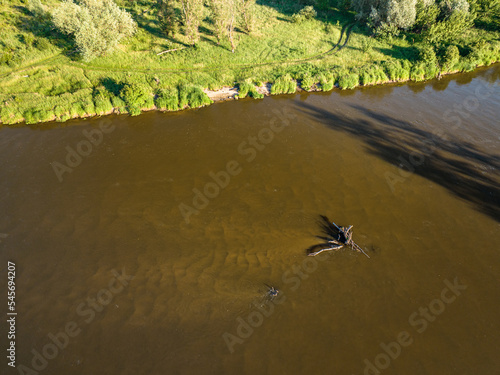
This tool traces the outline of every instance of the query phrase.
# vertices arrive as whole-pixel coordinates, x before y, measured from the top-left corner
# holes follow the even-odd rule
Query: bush
[[[430,43],[447,42],[451,42],[458,38],[466,31],[472,27],[474,19],[474,17],[468,13],[458,11],[454,11],[449,17],[439,22],[433,23],[424,34],[425,39]]]
[[[274,95],[280,94],[295,93],[297,88],[297,83],[293,80],[289,74],[288,74],[281,76],[276,79],[271,88],[271,94]]]
[[[112,107],[120,113],[127,113],[126,104],[119,96],[112,95],[111,98]]]
[[[105,88],[101,86],[102,87],[95,88],[93,94],[93,98],[95,109],[96,114],[104,114],[113,111],[113,106],[110,98],[110,94]]]
[[[129,111],[132,115],[139,115],[141,112],[141,108],[147,107],[151,102],[152,97],[150,92],[147,88],[143,86],[138,84],[133,83],[131,84],[125,84],[120,93],[120,97],[123,99],[127,106]]]
[[[420,48],[419,53],[419,60],[422,64],[419,64],[418,73],[417,77],[420,77],[421,72],[420,69],[423,69],[423,79],[430,79],[436,77],[439,72],[437,61],[438,62],[436,54],[434,49],[431,45],[427,45]]]
[[[430,45],[425,45],[419,49],[419,61],[427,63],[437,63],[437,57],[434,48]]]
[[[51,44],[47,39],[43,38],[37,38],[34,43],[35,48],[36,48],[41,51],[47,50],[51,48]]]
[[[424,0],[418,0],[416,7],[416,20],[414,26],[414,30],[418,32],[419,31],[426,30],[432,25],[436,22],[436,20],[440,13],[440,9],[438,5],[434,3],[429,4],[425,4]]]
[[[174,111],[179,109],[179,94],[177,88],[165,88],[158,90],[155,102],[156,108],[164,110]]]
[[[360,83],[364,85],[376,84],[382,82],[387,82],[388,78],[384,71],[380,66],[376,65],[372,65],[367,67],[362,68],[359,75]]]
[[[198,86],[188,85],[179,85],[179,105],[180,109],[188,107],[194,108],[203,106],[211,104],[212,102],[205,92],[204,92],[202,88]]]
[[[73,37],[78,48],[84,60],[88,61],[96,57],[104,55],[110,52],[114,49],[121,39],[132,35],[136,29],[136,23],[126,11],[122,10],[111,0],[79,0],[77,4],[70,1],[65,1],[57,8],[52,13],[53,21],[56,27],[62,32]]]
[[[352,89],[359,85],[359,75],[353,72],[350,72],[346,70],[340,73],[338,80],[339,87],[342,89]]]
[[[238,97],[241,98],[245,98],[248,94],[250,92],[252,85],[248,83],[244,82],[238,85]]]
[[[320,74],[316,76],[316,81],[319,82],[320,87],[323,92],[329,91],[333,89],[335,82],[335,81],[334,77],[332,73],[328,73],[326,74]]]
[[[33,16],[37,18],[39,18],[44,17],[46,12],[45,11],[42,5],[40,0],[29,0],[28,3],[28,9]]]
[[[317,16],[317,12],[315,11],[313,6],[306,6],[297,13],[292,16],[292,21],[296,23],[300,23],[306,20],[309,20],[314,18]]]
[[[418,82],[419,81],[423,81],[425,78],[425,63],[421,62],[420,63],[414,64],[412,67],[411,74],[410,76],[411,80]]]
[[[311,75],[308,74],[304,75],[304,76],[301,81],[301,88],[307,91],[310,91],[316,83],[314,79]]]
[[[384,66],[386,72],[389,79],[393,81],[407,81],[410,77],[411,65],[408,60],[403,60],[403,62],[399,61],[385,63]]]
[[[398,28],[394,25],[391,25],[387,23],[383,22],[375,29],[375,36],[378,38],[385,40],[385,39],[390,41],[394,37],[398,36],[400,32]]]
[[[243,82],[238,85],[238,98],[244,98],[247,96],[249,96],[256,99],[261,99],[265,96],[264,95],[258,92],[256,88],[253,84],[247,82]]]
[[[453,45],[451,45],[446,48],[444,55],[441,62],[442,69],[446,71],[453,71],[453,70],[459,61],[460,57],[459,51],[457,47]]]

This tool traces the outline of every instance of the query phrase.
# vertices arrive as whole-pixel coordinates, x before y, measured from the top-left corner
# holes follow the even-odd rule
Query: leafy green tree
[[[416,15],[416,6],[417,0],[353,0],[353,8],[357,13],[356,17],[359,19],[366,20],[370,27],[377,28],[381,26],[386,27],[394,27],[402,29],[408,29],[415,23]]]
[[[475,24],[480,27],[488,29],[500,29],[500,0],[470,0],[470,11],[476,15]]]
[[[133,35],[137,27],[135,22],[127,12],[121,9],[111,0],[80,0],[76,3],[70,0],[64,2],[52,12],[53,21],[56,27],[62,32],[73,37],[80,53],[85,61],[89,61],[96,57],[104,55],[112,51],[123,38]]]
[[[389,0],[388,4],[387,13],[387,23],[395,26],[402,29],[408,29],[414,25],[416,18],[416,6],[417,0]]]
[[[416,6],[416,18],[414,26],[414,31],[421,32],[428,29],[432,25],[436,22],[437,19],[440,14],[440,9],[438,5],[434,1],[430,1],[418,0]]]
[[[474,16],[469,13],[467,13],[460,11],[454,11],[450,16],[441,21],[439,21],[430,26],[425,35],[427,41],[434,44],[440,42],[450,42],[455,40],[472,27],[474,22]]]
[[[174,36],[178,31],[179,22],[178,17],[176,6],[176,0],[157,0],[157,10],[159,23],[161,27],[163,32],[168,36]]]

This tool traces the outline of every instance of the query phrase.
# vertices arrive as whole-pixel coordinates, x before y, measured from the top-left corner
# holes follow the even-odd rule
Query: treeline
[[[357,19],[362,21],[374,31],[375,35],[384,37],[397,36],[402,31],[422,35],[424,40],[432,43],[453,41],[473,26],[484,28],[490,30],[498,30],[500,26],[500,0],[345,0],[343,4],[344,8],[355,10]]]
[[[49,13],[56,28],[73,39],[83,59],[89,61],[96,57],[112,52],[120,40],[132,35],[137,30],[137,25],[128,12],[118,7],[113,0],[66,0]],[[236,27],[249,34],[254,28],[254,16],[255,0],[156,0],[148,10],[152,10],[155,14],[161,29],[166,37],[174,37],[181,30],[191,45],[195,45],[200,39],[199,27],[205,16],[207,9],[213,28],[212,32],[216,36],[218,44],[226,38],[230,44],[233,53],[237,47],[234,35]],[[29,7],[35,17],[46,19],[47,15],[39,0],[29,0]]]
[[[436,45],[441,43],[450,44],[455,42],[474,26],[490,30],[500,30],[500,0],[304,0],[288,2],[288,8],[302,9],[291,16],[291,21],[299,23],[305,20],[318,17],[326,19],[334,6],[346,11],[354,11],[357,19],[371,29],[374,37],[390,39],[404,33],[419,41]],[[58,31],[71,37],[84,60],[89,61],[96,57],[112,52],[121,40],[134,34],[137,29],[137,23],[127,11],[118,7],[113,0],[67,0],[47,13],[39,0],[28,0],[30,12],[43,23],[52,22]],[[208,20],[218,45],[225,40],[230,44],[231,51],[235,52],[237,45],[235,30],[249,34],[256,29],[256,0],[154,0],[147,10],[153,13],[164,36],[175,38],[177,34],[182,33],[190,46],[200,41],[200,25],[204,20]]]

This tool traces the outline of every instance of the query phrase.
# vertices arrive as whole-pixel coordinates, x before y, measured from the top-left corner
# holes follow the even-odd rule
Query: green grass
[[[335,7],[317,8],[318,18],[297,23],[292,22],[292,16],[304,6],[297,2],[262,0],[256,7],[256,30],[249,35],[238,30],[235,35],[236,52],[232,54],[228,40],[223,40],[219,45],[211,31],[213,27],[206,17],[201,26],[201,40],[195,47],[187,46],[187,38],[181,33],[167,38],[159,29],[149,0],[133,1],[117,0],[118,4],[130,12],[138,24],[138,33],[124,41],[115,52],[87,63],[80,59],[72,42],[52,29],[48,20],[36,20],[27,9],[27,0],[0,0],[0,27],[2,31],[0,47],[0,121],[5,124],[13,124],[24,120],[28,123],[53,120],[62,121],[75,117],[101,115],[112,112],[138,114],[143,110],[154,108],[171,111],[208,105],[211,101],[202,89],[215,90],[224,86],[239,86],[239,97],[262,98],[256,87],[271,82],[271,94],[294,93],[299,83],[303,89],[328,91],[337,86],[343,89],[392,81],[419,80],[432,78],[439,72],[439,68],[418,60],[418,36],[405,35],[389,40],[374,39],[367,28],[355,25],[346,46],[342,49],[327,53],[338,43],[343,25],[354,23],[353,12],[341,12]],[[500,32],[471,29],[456,42],[461,54],[460,61],[448,70],[468,71],[500,60]],[[58,5],[60,0],[47,0],[42,2],[47,9]],[[178,50],[158,55],[163,50]]]

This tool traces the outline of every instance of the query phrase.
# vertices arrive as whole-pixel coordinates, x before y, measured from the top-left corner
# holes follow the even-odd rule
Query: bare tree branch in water
[[[325,251],[338,250],[346,246],[348,246],[357,251],[362,253],[369,258],[370,258],[361,247],[354,242],[352,238],[352,230],[353,226],[351,225],[347,227],[338,227],[335,223],[330,221],[326,216],[320,215],[321,220],[320,222],[323,232],[326,236],[317,236],[317,238],[324,240],[326,242],[309,247],[306,251],[309,256],[315,256]]]

